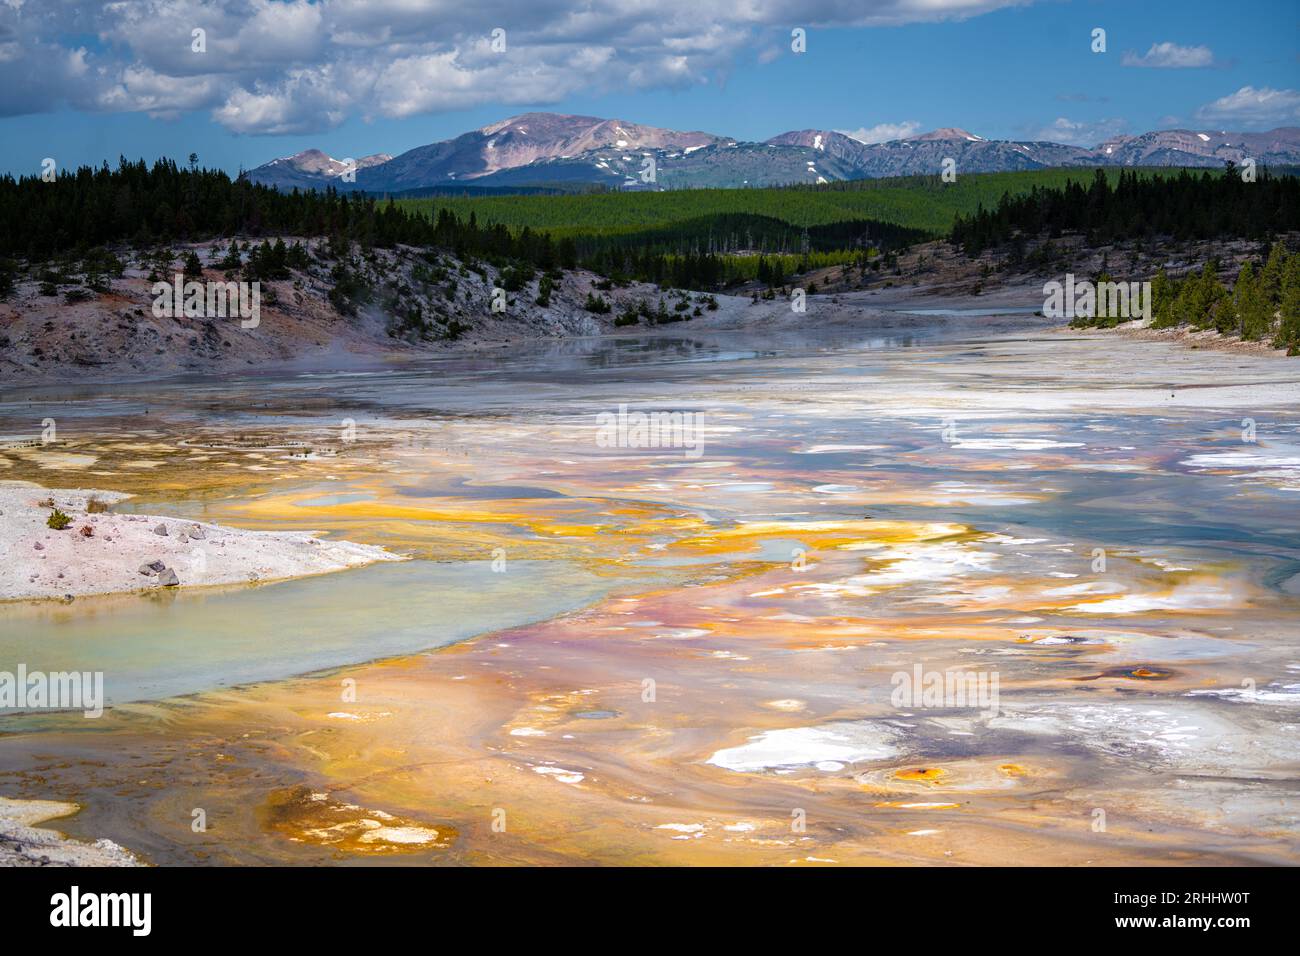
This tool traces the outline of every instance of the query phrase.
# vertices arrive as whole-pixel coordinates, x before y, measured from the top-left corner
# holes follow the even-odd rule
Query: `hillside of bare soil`
[[[256,323],[239,317],[173,316],[155,308],[154,282],[173,282],[193,253],[203,269],[182,279],[206,283],[244,282],[252,244],[246,244],[237,267],[229,258],[229,246],[187,245],[141,255],[118,249],[119,275],[71,260],[61,268],[30,269],[19,277],[12,294],[0,304],[0,377],[8,384],[151,378],[277,368],[337,368],[458,349],[490,348],[532,339],[596,335],[613,329],[619,312],[640,307],[646,322],[656,313],[661,293],[657,287],[636,283],[615,289],[584,270],[533,274],[410,247],[339,252],[325,242],[287,240],[300,248],[300,263],[282,270],[283,278],[258,277],[260,302]],[[685,298],[692,310],[703,305],[706,297],[680,293],[665,308]],[[494,296],[504,302],[504,311],[493,310]]]

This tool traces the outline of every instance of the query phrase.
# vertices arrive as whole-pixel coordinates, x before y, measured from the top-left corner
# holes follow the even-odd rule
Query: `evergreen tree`
[[[1152,327],[1158,328],[1167,327],[1174,324],[1173,315],[1173,305],[1177,292],[1177,287],[1169,278],[1162,265],[1152,280]]]
[[[553,289],[553,280],[549,274],[543,274],[538,285],[538,294],[534,302],[539,306],[546,307],[550,305],[550,299]]]
[[[1201,283],[1199,273],[1193,273],[1182,280],[1178,285],[1178,292],[1171,307],[1172,317],[1172,326],[1193,325],[1199,316],[1199,292]]]
[[[1226,296],[1226,291],[1218,279],[1216,267],[1213,261],[1208,261],[1204,265],[1200,274],[1194,278],[1189,277],[1185,285],[1186,296],[1184,307],[1183,321],[1200,330],[1215,327],[1217,306]]]
[[[1300,250],[1287,258],[1284,266],[1281,287],[1280,305],[1281,319],[1277,336],[1274,342],[1275,347],[1286,348],[1290,355],[1300,354]]]
[[[1286,251],[1284,245],[1278,241],[1273,244],[1264,267],[1259,276],[1259,286],[1265,305],[1269,307],[1270,313],[1275,311],[1280,301],[1281,291],[1281,285],[1286,259]]]
[[[1270,330],[1272,316],[1263,294],[1260,281],[1256,278],[1251,264],[1248,260],[1241,268],[1234,291],[1235,307],[1238,323],[1237,331],[1244,340],[1254,341],[1263,338]]]
[[[219,268],[227,271],[239,269],[242,263],[239,243],[237,239],[232,239],[228,249],[224,257],[219,264]]]

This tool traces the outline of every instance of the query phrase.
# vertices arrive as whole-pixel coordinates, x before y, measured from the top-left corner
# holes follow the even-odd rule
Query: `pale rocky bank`
[[[322,538],[303,532],[252,531],[165,517],[115,513],[97,510],[129,497],[121,493],[78,489],[48,489],[28,482],[0,481],[0,600],[54,599],[165,588],[243,584],[301,577],[403,558],[382,548]],[[66,529],[56,530],[47,523],[56,508],[70,519]]]

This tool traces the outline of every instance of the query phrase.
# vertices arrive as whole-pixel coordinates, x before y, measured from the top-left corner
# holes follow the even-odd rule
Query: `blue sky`
[[[400,152],[531,109],[584,113],[757,140],[801,128],[840,129],[873,140],[955,125],[990,138],[1047,139],[1091,145],[1110,135],[1174,126],[1236,130],[1300,124],[1299,8],[1293,0],[1256,0],[1243,8],[1197,0],[805,0],[752,0],[744,6],[711,0],[480,0],[475,5],[419,0],[124,0],[111,6],[80,0],[0,0],[0,170],[34,175],[47,155],[64,168],[118,158],[199,155],[202,162],[235,172],[314,145],[337,157]],[[807,53],[790,52],[790,29],[808,29]],[[506,52],[488,49],[493,27],[506,30]],[[1107,52],[1090,50],[1094,27],[1106,29]],[[195,27],[205,29],[206,50],[192,49]]]

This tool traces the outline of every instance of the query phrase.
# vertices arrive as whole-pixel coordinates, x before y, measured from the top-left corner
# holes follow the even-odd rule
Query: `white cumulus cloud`
[[[551,106],[578,91],[594,94],[626,89],[677,88],[718,81],[755,49],[784,49],[792,23],[808,27],[813,50],[819,29],[964,19],[1033,0],[695,0],[482,0],[471,3],[424,0],[42,0],[38,3],[0,0],[0,116],[72,108],[95,111],[138,111],[166,117],[204,109],[229,130],[249,134],[305,133],[329,129],[354,116],[369,119],[463,109],[490,103]],[[883,124],[864,135],[906,135],[910,124]],[[505,31],[505,50],[493,49],[489,39],[497,28]],[[70,38],[91,36],[101,41],[88,52]],[[203,31],[204,51],[194,50],[195,30]]]
[[[1119,118],[1102,119],[1094,121],[1078,121],[1063,117],[1059,117],[1051,123],[1032,132],[1030,136],[1030,140],[1052,142],[1070,145],[1090,147],[1124,133],[1127,128],[1127,122]]]
[[[1202,123],[1225,129],[1296,123],[1300,121],[1300,91],[1289,89],[1255,88],[1251,86],[1243,86],[1238,90],[1201,107],[1195,113],[1196,119]]]
[[[880,123],[868,128],[863,126],[855,130],[836,130],[848,136],[865,144],[879,143],[908,138],[915,135],[921,128],[921,124],[916,121],[911,120],[897,123]]]
[[[1122,65],[1132,67],[1163,68],[1189,68],[1208,67],[1214,65],[1214,56],[1210,48],[1204,45],[1192,46],[1182,46],[1172,42],[1161,42],[1152,45],[1146,54],[1139,56],[1131,51],[1125,53],[1122,58]]]

